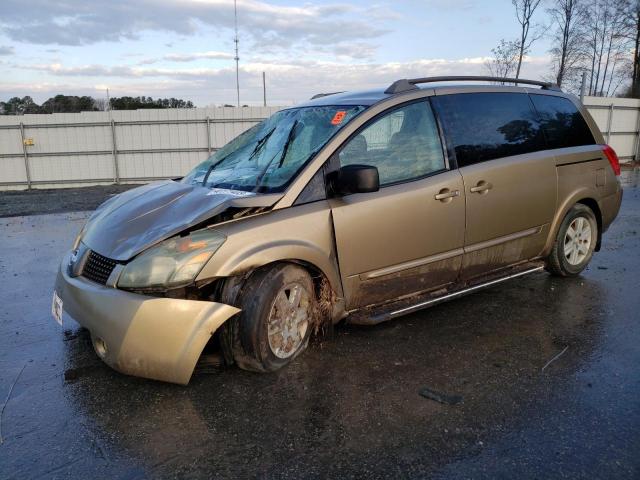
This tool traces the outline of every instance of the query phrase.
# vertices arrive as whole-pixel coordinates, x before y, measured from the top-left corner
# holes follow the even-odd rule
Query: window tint
[[[583,117],[574,104],[566,98],[553,96],[532,94],[530,96],[537,111],[549,146],[548,148],[560,148],[594,144],[595,140]]]
[[[526,94],[512,93],[474,93],[438,96],[433,98],[434,105],[443,123],[448,140],[460,167],[488,160],[547,149],[537,117]]]
[[[418,102],[396,109],[375,121],[350,140],[339,154],[341,166],[353,164],[371,165],[378,168],[381,185],[414,179],[445,168],[445,161],[436,123],[431,107],[427,102]]]

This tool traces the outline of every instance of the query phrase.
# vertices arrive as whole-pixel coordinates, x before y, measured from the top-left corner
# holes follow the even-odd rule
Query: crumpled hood
[[[149,247],[186,229],[223,212],[228,208],[271,207],[281,198],[283,194],[256,194],[248,192],[222,189],[211,189],[168,180],[148,184],[125,192],[115,196],[103,203],[89,218],[82,239],[84,244],[101,255],[115,260],[126,261]]]

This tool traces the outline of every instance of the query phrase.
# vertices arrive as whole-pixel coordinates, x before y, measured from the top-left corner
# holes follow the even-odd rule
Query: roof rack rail
[[[510,83],[530,85],[535,85],[547,90],[561,91],[560,87],[551,83],[533,80],[519,79],[504,77],[480,76],[438,76],[434,77],[429,77],[410,79],[405,79],[397,80],[386,89],[384,93],[391,94],[414,90],[418,89],[417,84],[438,82],[461,81],[490,81],[504,83]]]
[[[341,92],[322,93],[319,93],[312,96],[310,100],[312,100],[323,97],[327,96],[336,95],[334,94],[344,93],[344,91],[339,91]]]

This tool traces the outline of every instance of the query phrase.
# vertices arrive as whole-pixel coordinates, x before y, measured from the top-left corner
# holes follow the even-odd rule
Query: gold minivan
[[[546,268],[550,272],[564,277],[581,273],[601,244],[603,234],[617,215],[621,203],[620,168],[615,152],[607,145],[590,115],[577,99],[544,82],[483,77],[436,77],[397,81],[385,89],[315,96],[310,102],[281,111],[238,136],[183,178],[152,183],[112,197],[93,213],[60,265],[51,311],[61,324],[64,311],[89,330],[96,353],[110,366],[123,373],[186,385],[206,344],[219,344],[226,361],[254,371],[272,371],[283,367],[304,350],[313,332],[344,318],[355,324],[376,324],[495,283]]]

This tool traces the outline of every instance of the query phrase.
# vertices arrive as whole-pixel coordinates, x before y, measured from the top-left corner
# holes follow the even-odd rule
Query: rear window
[[[530,96],[541,120],[541,124],[545,134],[549,148],[561,148],[595,144],[594,138],[587,124],[582,115],[573,103],[566,98],[546,95],[531,94]]]
[[[469,94],[456,94],[432,97],[433,102],[442,121],[449,143],[449,148],[454,152],[459,168],[484,161],[547,149],[537,116],[527,95],[518,93],[471,93]]]

